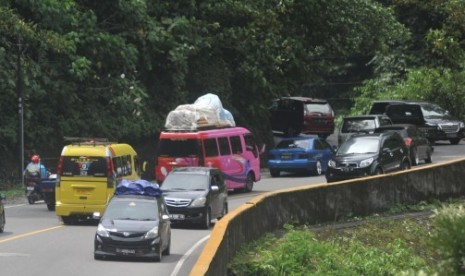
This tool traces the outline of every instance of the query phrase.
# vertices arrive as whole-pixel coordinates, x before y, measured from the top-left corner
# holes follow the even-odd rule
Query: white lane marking
[[[8,205],[4,206],[5,209],[17,207],[24,206],[27,204],[19,204],[17,205]]]
[[[0,252],[0,257],[26,257],[30,256],[29,254],[15,253],[10,253],[6,252],[4,253]]]
[[[176,265],[174,270],[173,271],[170,275],[171,276],[176,276],[181,268],[186,259],[192,254],[192,252],[206,240],[211,236],[209,235],[207,235],[196,243],[194,246],[187,251]]]

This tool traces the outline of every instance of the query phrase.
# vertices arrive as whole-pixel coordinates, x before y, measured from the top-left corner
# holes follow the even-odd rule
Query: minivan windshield
[[[167,176],[162,185],[162,190],[205,190],[209,188],[209,178],[207,175],[195,174],[180,173],[172,172]]]
[[[111,201],[106,209],[104,214],[103,219],[116,220],[158,220],[158,208],[157,204],[155,200],[132,200],[128,198],[123,200],[115,199]]]
[[[354,154],[377,153],[379,149],[379,144],[380,142],[378,137],[351,137],[350,139],[343,143],[337,151],[336,155],[338,156],[345,155]]]
[[[376,125],[375,124],[375,120],[370,118],[349,118],[351,119],[344,120],[343,125],[341,131],[345,133],[358,132],[365,130],[365,131],[374,130]]]

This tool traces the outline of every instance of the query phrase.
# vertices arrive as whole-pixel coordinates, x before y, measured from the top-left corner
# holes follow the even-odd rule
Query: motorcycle
[[[26,195],[29,204],[33,204],[37,201],[42,200],[44,200],[44,195],[41,190],[40,185],[40,180],[41,182],[40,176],[37,172],[37,174],[32,174],[34,173],[27,172],[25,176],[26,190]]]

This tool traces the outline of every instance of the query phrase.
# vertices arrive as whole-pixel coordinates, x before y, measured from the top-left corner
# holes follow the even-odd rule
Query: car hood
[[[207,191],[189,191],[191,190],[183,191],[176,191],[162,190],[165,197],[166,198],[177,198],[190,199],[194,199],[202,196],[206,196],[207,195]]]
[[[333,160],[337,162],[337,163],[356,162],[362,161],[369,158],[376,158],[378,155],[374,153],[370,153],[368,154],[354,154],[344,155],[334,156]]]
[[[117,220],[105,219],[101,221],[101,223],[106,229],[115,229],[119,232],[125,231],[130,232],[147,232],[153,228],[158,225],[158,220],[150,221],[125,220]]]

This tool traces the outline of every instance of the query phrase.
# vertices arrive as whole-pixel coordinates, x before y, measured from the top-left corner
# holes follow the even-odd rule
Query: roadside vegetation
[[[266,234],[260,239],[244,246],[229,265],[229,275],[370,275],[463,275],[465,271],[465,200],[444,203],[423,204],[407,207],[399,206],[382,215],[375,215],[365,218],[353,218],[347,221],[322,226],[302,225],[285,225],[283,230]]]

